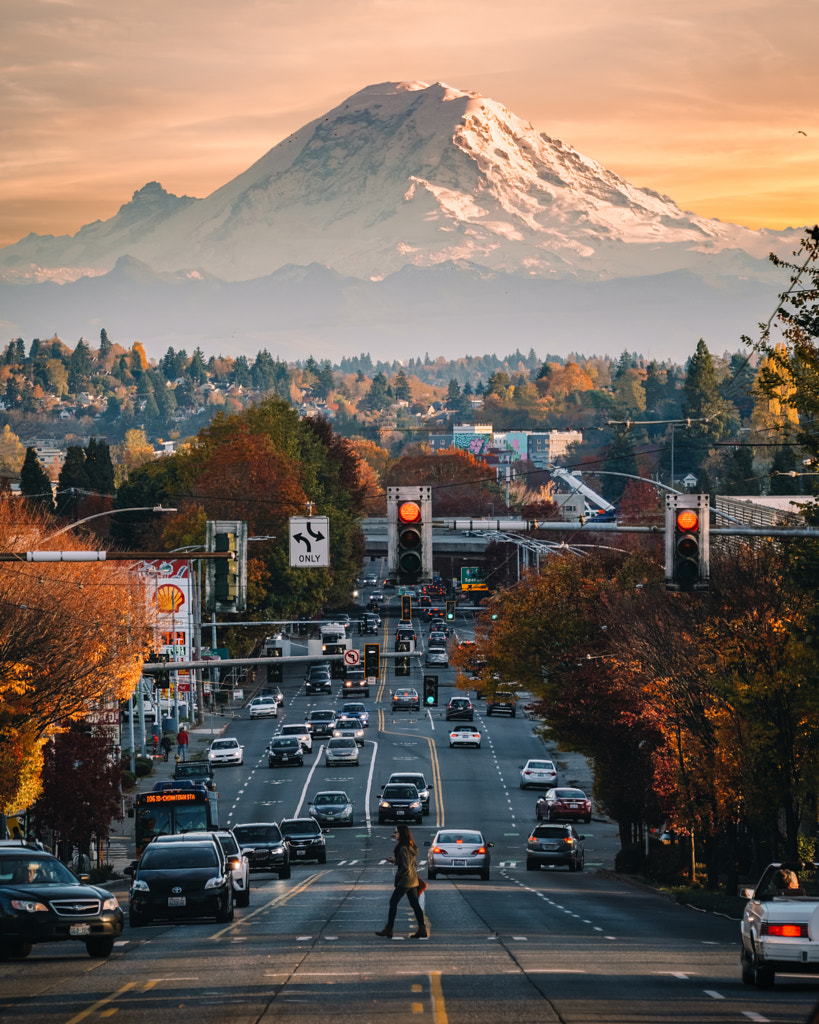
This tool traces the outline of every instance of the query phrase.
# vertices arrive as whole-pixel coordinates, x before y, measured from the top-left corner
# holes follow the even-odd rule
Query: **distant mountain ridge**
[[[86,225],[73,236],[29,236],[0,250],[1,312],[8,331],[41,335],[78,328],[87,333],[95,324],[142,334],[145,341],[163,344],[172,319],[188,334],[210,342],[228,307],[235,313],[229,335],[254,352],[264,338],[296,348],[315,338],[316,356],[337,343],[339,333],[382,340],[405,333],[464,343],[488,332],[461,303],[480,279],[481,305],[499,328],[542,332],[549,315],[560,319],[562,299],[581,285],[588,286],[570,332],[576,349],[578,332],[599,351],[622,332],[620,324],[600,324],[595,309],[618,316],[617,288],[633,299],[641,281],[650,316],[652,280],[666,297],[667,313],[684,318],[672,326],[663,314],[662,330],[710,334],[689,321],[698,311],[685,308],[695,292],[705,307],[721,307],[720,322],[730,323],[739,295],[756,317],[768,309],[782,276],[766,260],[771,250],[785,256],[799,243],[799,231],[756,231],[683,212],[666,196],[635,186],[558,140],[549,138],[493,100],[438,83],[403,82],[368,86],[278,144],[249,168],[204,199],[171,195],[157,181],[146,184],[109,220]],[[524,317],[503,298],[529,280],[540,316]],[[299,307],[281,281],[295,273],[311,296],[310,308]],[[416,310],[442,307],[445,323],[413,322]],[[425,272],[414,278],[415,295],[408,294],[412,270]],[[147,290],[142,301],[133,295],[138,286]],[[646,323],[655,337],[661,324]]]

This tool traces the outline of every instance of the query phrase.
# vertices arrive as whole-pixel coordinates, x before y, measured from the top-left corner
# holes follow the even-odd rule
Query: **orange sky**
[[[683,209],[756,228],[813,225],[819,218],[819,72],[814,50],[819,27],[819,4],[795,0],[693,0],[676,5],[630,0],[569,4],[543,0],[312,0],[234,0],[229,4],[212,0],[133,0],[128,4],[86,0],[4,0],[0,88],[0,245],[10,244],[30,232],[72,235],[85,223],[110,217],[143,184],[156,179],[172,193],[204,196],[238,174],[284,137],[368,84],[404,80],[443,81],[456,88],[480,92],[629,180],[668,195]]]

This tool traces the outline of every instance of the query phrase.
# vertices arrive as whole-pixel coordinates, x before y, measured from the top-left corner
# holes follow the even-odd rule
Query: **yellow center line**
[[[297,895],[303,892],[318,881],[325,875],[329,873],[329,869],[309,876],[303,881],[291,889],[286,893],[276,897],[267,903],[248,914],[243,914],[241,920],[232,923],[223,929],[210,936],[211,940],[218,939],[245,924],[257,915],[275,907],[281,906]]]
[[[448,1019],[441,984],[441,972],[431,972],[429,976],[430,982],[430,990],[434,1019],[437,1024],[448,1024]]]
[[[138,983],[134,982],[128,982],[111,995],[100,1000],[95,1003],[69,1020],[66,1024],[76,1024],[109,1004],[134,987]]]

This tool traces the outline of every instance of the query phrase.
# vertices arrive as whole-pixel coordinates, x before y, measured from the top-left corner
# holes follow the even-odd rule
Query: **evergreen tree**
[[[412,397],[410,385],[402,367],[397,373],[395,382],[393,386],[393,393],[396,400],[409,402]]]
[[[207,372],[203,354],[200,348],[197,347],[193,353],[188,371],[195,384],[200,385],[207,381]]]
[[[716,373],[710,353],[704,340],[700,339],[695,353],[689,361],[685,382],[682,412],[683,417],[692,421],[678,447],[679,457],[675,459],[677,473],[683,475],[691,471],[700,479],[704,461],[709,457],[711,445],[726,434],[729,419],[728,408],[719,391]]]
[[[104,495],[114,495],[115,485],[114,470],[109,447],[106,441],[102,439],[98,440],[92,437],[85,449],[85,467],[88,484],[88,489]]]
[[[720,489],[725,495],[760,495],[760,481],[754,477],[753,454],[752,446],[740,445],[727,457]]]
[[[68,363],[68,380],[70,392],[74,393],[82,389],[87,382],[92,372],[93,366],[90,348],[84,340],[80,338]]]
[[[237,386],[248,387],[252,385],[252,373],[246,357],[243,354],[234,360],[233,369],[233,381]]]
[[[113,347],[106,330],[103,328],[100,332],[100,341],[98,357],[99,362],[103,362],[110,353]]]
[[[457,403],[461,397],[461,389],[457,379],[451,378],[449,382],[446,400],[447,405],[451,406]]]
[[[20,475],[20,490],[30,504],[42,509],[49,513],[53,514],[55,510],[51,482],[45,469],[40,461],[35,448],[28,446]]]
[[[66,457],[59,475],[57,489],[57,511],[60,516],[71,516],[76,519],[76,508],[79,503],[91,489],[86,466],[86,454],[84,448],[77,446],[69,446],[66,453]]]
[[[379,372],[373,377],[369,391],[362,401],[363,407],[373,412],[382,410],[391,404],[390,398],[391,398],[386,376],[383,372]]]

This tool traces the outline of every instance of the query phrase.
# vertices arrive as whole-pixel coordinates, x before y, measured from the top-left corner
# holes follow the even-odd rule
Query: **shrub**
[[[136,775],[129,770],[123,768],[121,772],[121,787],[123,791],[130,791],[136,786]]]
[[[137,777],[145,777],[151,774],[153,767],[153,762],[151,758],[140,756],[135,757],[135,771]]]

